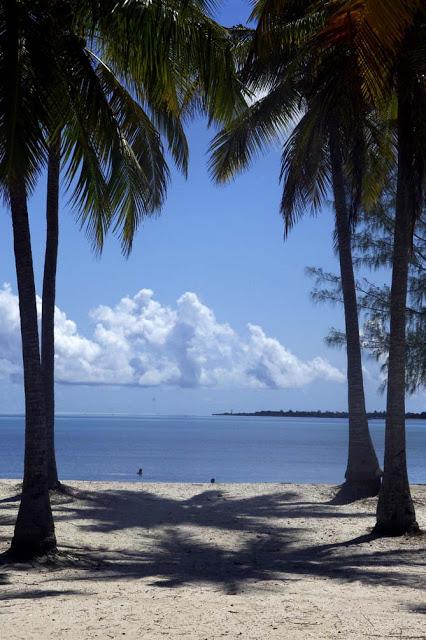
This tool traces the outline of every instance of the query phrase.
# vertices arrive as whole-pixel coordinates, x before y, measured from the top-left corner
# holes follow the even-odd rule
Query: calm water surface
[[[214,476],[218,482],[267,482],[338,483],[342,480],[345,468],[347,444],[347,419],[331,419],[230,417],[174,417],[58,416],[57,421],[57,453],[61,479],[159,482],[207,482]],[[23,417],[0,417],[0,478],[21,478],[23,462]],[[407,441],[410,480],[414,483],[426,483],[426,421],[409,420],[407,424]],[[373,439],[381,462],[383,457],[384,420],[370,421]],[[143,468],[144,474],[141,480],[136,474],[139,467]]]

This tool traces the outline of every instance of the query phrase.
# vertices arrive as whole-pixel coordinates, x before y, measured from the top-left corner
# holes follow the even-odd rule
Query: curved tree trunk
[[[49,489],[57,489],[61,487],[58,476],[55,452],[55,439],[54,435],[55,419],[54,361],[55,346],[54,325],[58,244],[59,228],[58,221],[59,199],[60,149],[60,134],[56,139],[52,140],[49,148],[47,190],[46,215],[46,243],[43,284],[42,303],[41,348],[41,365],[45,398],[46,420],[48,464],[48,481]]]
[[[415,220],[417,216],[416,187],[412,182],[416,175],[414,168],[415,159],[413,151],[415,134],[411,126],[410,101],[400,88],[405,79],[400,77],[399,88],[398,127],[398,171],[394,239],[390,309],[390,335],[387,390],[387,408],[383,483],[379,496],[375,532],[387,535],[397,535],[418,530],[408,479],[406,456],[405,427],[406,320],[406,308],[409,262],[409,257]]]
[[[25,426],[25,452],[22,496],[10,551],[13,556],[19,559],[29,558],[54,549],[56,545],[54,526],[50,504],[47,477],[47,446],[44,399],[40,360],[35,287],[26,194],[25,183],[21,180],[17,180],[10,188],[10,200],[13,228],[15,260],[18,288],[23,359],[26,421]]]
[[[348,460],[345,476],[346,480],[344,490],[356,497],[377,495],[380,489],[381,471],[371,438],[366,414],[359,329],[358,311],[352,255],[350,222],[348,212],[342,163],[340,140],[337,131],[330,134],[330,152],[338,247],[344,307],[347,359],[349,434]]]

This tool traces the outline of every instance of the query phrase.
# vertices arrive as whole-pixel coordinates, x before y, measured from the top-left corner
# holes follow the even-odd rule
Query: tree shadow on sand
[[[298,519],[307,518],[315,528],[317,519],[329,519],[335,529],[339,519],[375,518],[370,512],[351,512],[327,503],[309,503],[301,501],[298,491],[275,492],[243,498],[235,498],[220,490],[205,490],[187,499],[178,500],[141,490],[98,491],[85,494],[77,504],[57,507],[56,519],[80,519],[83,531],[109,533],[138,528],[143,535],[157,528],[155,544],[137,549],[109,550],[105,548],[69,548],[71,552],[88,554],[95,561],[102,561],[96,576],[105,580],[149,578],[152,585],[171,588],[190,583],[211,583],[228,594],[238,593],[248,586],[273,580],[287,582],[309,578],[329,578],[343,583],[357,581],[367,584],[420,588],[422,568],[426,568],[423,555],[419,552],[419,541],[407,548],[393,549],[375,545],[375,537],[369,534],[338,543],[309,543],[308,531],[298,526]],[[241,534],[241,543],[231,545],[218,536],[221,531]],[[87,570],[74,575],[74,580],[93,579],[94,573]],[[208,527],[212,532],[208,541],[201,541],[198,534]]]
[[[419,588],[424,560],[419,548],[420,540],[401,548],[389,548],[392,544],[378,547],[373,536],[368,534],[341,542],[313,543],[308,532],[326,518],[331,526],[323,533],[329,537],[339,528],[339,520],[363,518],[366,525],[373,524],[374,516],[370,511],[352,511],[327,503],[302,501],[297,490],[268,493],[237,499],[220,488],[204,490],[186,499],[175,499],[139,489],[134,489],[82,492],[75,494],[75,501],[55,505],[55,522],[72,520],[90,543],[85,548],[62,544],[63,565],[76,569],[66,576],[66,581],[149,579],[150,583],[160,588],[172,588],[186,584],[209,583],[228,594],[234,594],[254,585],[274,580],[284,582],[326,577],[343,583],[357,581],[366,584]],[[90,535],[95,533],[112,534],[127,531],[133,548],[96,547],[97,538]],[[62,580],[61,571],[46,576],[46,582]],[[303,529],[298,522],[302,518],[309,520],[309,529]],[[208,540],[199,540],[208,531]],[[226,539],[226,532],[230,532],[232,539]],[[67,553],[72,560],[67,566]]]
[[[78,590],[50,589],[36,589],[26,590],[13,588],[10,573],[0,573],[0,587],[8,585],[12,587],[12,589],[7,591],[0,590],[0,602],[19,600],[28,600],[41,599],[60,596],[63,597],[66,595],[76,595],[82,592]],[[7,565],[6,559],[4,555],[0,557],[0,565]],[[4,609],[0,609],[0,614],[4,613]]]
[[[10,581],[10,577],[8,574],[4,573],[0,573],[0,586],[3,585],[8,584]]]
[[[221,490],[205,490],[185,500],[178,500],[168,497],[156,495],[146,491],[112,490],[94,492],[82,494],[83,503],[78,505],[77,512],[71,507],[55,509],[55,520],[73,519],[77,516],[83,520],[87,520],[88,524],[82,525],[87,531],[110,532],[136,527],[147,529],[154,529],[160,526],[189,524],[199,527],[209,527],[239,531],[259,531],[264,525],[259,520],[266,520],[268,528],[276,527],[281,531],[283,523],[276,520],[290,519],[316,518],[337,519],[353,518],[355,514],[330,508],[326,504],[296,501],[300,494],[294,491],[276,492],[242,498],[233,498]],[[356,513],[357,518],[372,518],[372,514],[366,511]]]
[[[35,590],[23,591],[14,591],[0,594],[0,602],[19,600],[29,600],[44,599],[54,597],[64,598],[66,596],[79,595],[84,592],[78,590],[48,589],[33,589]],[[87,595],[87,591],[83,593]]]
[[[191,539],[179,530],[166,530],[163,537],[154,550],[142,555],[136,551],[115,551],[109,554],[108,559],[100,569],[102,578],[107,580],[152,578],[152,584],[158,587],[173,587],[193,583],[210,583],[216,585],[226,593],[233,594],[243,591],[245,585],[271,581],[289,582],[306,578],[325,577],[342,582],[358,581],[366,584],[421,588],[421,577],[409,571],[413,566],[424,567],[417,550],[400,550],[370,551],[361,546],[372,541],[370,536],[340,544],[308,545],[295,549],[295,531],[249,541],[237,550],[231,550]],[[91,575],[78,575],[74,579],[92,579]],[[349,545],[357,546],[356,551],[347,553]]]

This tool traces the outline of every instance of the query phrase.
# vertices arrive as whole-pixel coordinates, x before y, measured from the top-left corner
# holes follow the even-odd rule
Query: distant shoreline
[[[249,412],[231,412],[213,413],[212,416],[238,416],[243,417],[247,416],[258,417],[273,417],[318,418],[348,418],[348,412],[326,411],[282,411],[265,411]],[[405,414],[406,419],[417,419],[426,420],[426,411],[420,413],[408,412]],[[386,419],[386,412],[382,411],[375,411],[373,412],[368,412],[367,415],[368,419]]]

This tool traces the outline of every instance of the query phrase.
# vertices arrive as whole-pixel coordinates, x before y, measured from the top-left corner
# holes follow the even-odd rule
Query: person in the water
[[[143,474],[143,469],[141,468],[140,467],[137,473],[137,475],[142,476]]]

